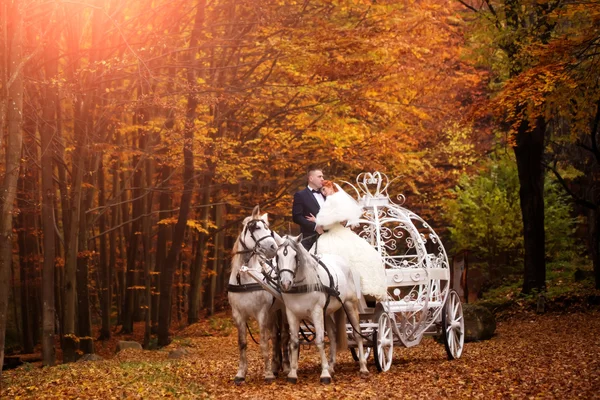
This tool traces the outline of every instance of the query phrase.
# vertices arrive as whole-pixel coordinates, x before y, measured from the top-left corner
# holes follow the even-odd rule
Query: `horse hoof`
[[[322,377],[320,380],[321,383],[324,384],[331,384],[331,378],[329,377]]]
[[[297,378],[288,377],[287,380],[287,382],[294,384],[298,383],[297,382]]]
[[[360,372],[360,377],[364,379],[367,379],[369,376],[369,372]]]
[[[240,385],[245,383],[245,378],[236,377],[234,378],[234,382],[236,385]]]
[[[276,378],[274,377],[268,377],[270,378],[265,378],[264,381],[266,384],[273,384],[271,383],[275,382]]]

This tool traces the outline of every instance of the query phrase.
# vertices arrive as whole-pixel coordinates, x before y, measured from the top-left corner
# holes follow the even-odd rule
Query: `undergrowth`
[[[522,291],[523,279],[508,281],[503,285],[487,290],[475,303],[488,307],[499,317],[509,317],[523,311],[546,312],[562,312],[583,311],[587,308],[597,308],[600,304],[600,291],[596,290],[592,267],[590,263],[585,260],[576,260],[571,262],[563,261],[547,262],[546,279],[546,291],[542,293],[535,291],[526,295]]]

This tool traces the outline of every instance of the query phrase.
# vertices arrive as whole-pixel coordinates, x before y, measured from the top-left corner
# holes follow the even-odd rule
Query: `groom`
[[[312,247],[318,236],[323,233],[322,227],[317,227],[315,223],[308,220],[308,218],[316,216],[325,200],[323,195],[320,190],[324,181],[322,169],[313,166],[308,172],[307,177],[308,184],[305,189],[296,193],[293,200],[292,213],[293,221],[300,226],[302,234],[304,238],[302,242],[303,246],[308,250]]]

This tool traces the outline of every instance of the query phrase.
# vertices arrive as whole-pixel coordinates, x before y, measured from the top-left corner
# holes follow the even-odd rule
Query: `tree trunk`
[[[55,320],[56,316],[55,305],[55,266],[54,262],[56,250],[54,227],[54,211],[55,191],[53,181],[53,138],[57,129],[56,122],[57,90],[48,85],[45,89],[45,100],[43,106],[43,121],[40,130],[41,152],[42,208],[43,254],[42,291],[42,360],[44,366],[54,366],[56,361],[55,338]],[[57,76],[58,70],[58,50],[55,40],[51,39],[46,45],[44,54],[46,78],[51,79]]]
[[[161,278],[164,274],[165,265],[167,256],[167,243],[171,237],[172,227],[166,224],[158,224],[156,256],[156,267],[158,274],[154,275],[154,284],[153,307],[152,318],[153,332],[158,333],[160,290],[160,284]],[[159,220],[169,219],[172,215],[170,211],[172,204],[171,195],[168,188],[170,184],[170,178],[172,173],[172,169],[168,162],[165,162],[161,169],[161,182],[159,186],[160,195],[159,202],[160,211],[159,214]]]
[[[190,291],[188,311],[188,322],[190,325],[199,321],[199,313],[201,308],[202,290],[202,278],[204,266],[204,255],[206,248],[207,235],[202,231],[198,236],[198,238],[196,246],[195,257],[191,265],[190,278]],[[210,200],[210,190],[208,185],[203,183],[203,194],[201,203],[203,206],[201,210],[201,215],[202,225],[205,230],[208,226],[209,208],[207,205]]]
[[[22,337],[23,352],[32,354],[39,335],[36,331],[39,329],[37,300],[38,281],[37,276],[37,260],[40,255],[37,230],[37,219],[39,215],[38,209],[34,205],[39,203],[38,185],[37,146],[35,135],[35,120],[31,119],[24,120],[23,127],[24,136],[23,141],[23,151],[21,161],[21,171],[18,183],[19,192],[17,200],[17,204],[20,210],[17,219],[19,227],[18,231],[20,278]],[[25,114],[31,114],[32,110],[26,108]]]
[[[597,208],[590,208],[588,211],[589,235],[589,239],[590,247],[592,254],[593,266],[595,281],[595,285],[596,289],[600,289],[600,210]]]
[[[63,345],[64,331],[64,301],[63,297],[64,277],[64,265],[54,264],[54,295],[55,299],[54,303],[55,311],[55,316],[56,332],[61,340],[61,346]],[[61,241],[61,235],[55,229],[55,238],[54,240],[56,251],[54,255],[55,259],[62,258],[64,261],[64,250],[61,246],[64,242],[64,237]],[[58,201],[58,197],[55,197],[54,208],[55,213],[53,217],[56,224],[57,219]],[[59,124],[57,119],[57,131]]]
[[[7,63],[2,63],[7,69],[2,74],[2,97],[7,100],[0,112],[7,124],[5,173],[0,190],[0,365],[3,365],[6,327],[8,308],[8,294],[10,290],[10,275],[13,241],[13,224],[14,202],[16,195],[19,167],[22,148],[23,98],[23,91],[24,87],[22,71],[23,53],[23,6],[19,0],[12,0],[9,5],[3,2],[1,13],[3,27],[2,38],[3,50],[0,59]],[[9,42],[6,32],[7,23],[11,26],[11,37]],[[4,131],[4,126],[0,126],[0,130]],[[8,56],[8,60],[4,57]]]
[[[164,273],[161,277],[159,308],[158,346],[165,346],[169,344],[169,331],[171,316],[171,302],[173,275],[184,238],[194,185],[193,145],[196,115],[196,109],[198,102],[194,94],[190,93],[187,98],[186,117],[184,131],[183,154],[184,160],[183,189],[178,219],[174,230],[173,241],[165,264]],[[198,0],[198,4],[190,44],[191,49],[197,48],[205,16],[205,0]],[[190,68],[187,75],[188,84],[192,87],[195,83],[194,70]],[[194,58],[191,53],[188,61],[193,62]]]
[[[160,291],[160,278],[163,274],[167,253],[167,242],[171,239],[172,227],[168,224],[158,224],[158,229],[156,245],[155,272],[152,283],[153,287],[152,296],[152,313],[151,318],[152,332],[157,334],[158,330]],[[173,170],[170,164],[167,160],[169,149],[164,143],[161,147],[161,163],[160,181],[158,185],[159,197],[159,222],[172,217],[173,213],[170,211],[172,207],[172,201],[169,187]],[[168,108],[166,118],[165,127],[170,133],[175,125],[175,111]],[[167,90],[170,94],[174,89],[174,85],[176,74],[176,68],[169,68],[169,79],[167,85]],[[160,140],[161,136],[157,134],[157,145]]]
[[[110,249],[109,256],[109,265],[108,267],[110,276],[109,283],[109,287],[114,287],[114,291],[110,291],[115,293],[115,301],[117,313],[117,324],[121,322],[120,308],[121,304],[120,286],[121,280],[120,276],[122,275],[120,269],[118,273],[114,273],[117,271],[117,262],[116,255],[119,248],[118,243],[122,242],[117,239],[117,227],[119,222],[120,208],[117,204],[116,205],[111,206],[111,226],[112,228],[109,234]],[[119,193],[119,184],[118,173],[113,172],[113,189],[115,193]],[[120,196],[116,196],[115,200],[119,200]],[[111,294],[111,300],[112,298],[112,292]]]
[[[193,177],[193,119],[189,117],[186,125],[184,145],[183,151],[184,155],[184,189],[181,200],[179,216],[174,230],[173,241],[165,264],[164,273],[160,281],[159,321],[158,332],[158,346],[165,346],[169,344],[169,331],[171,316],[171,304],[173,277],[175,271],[176,265],[183,241],[190,207],[194,182]],[[191,125],[188,121],[192,121]]]
[[[89,295],[89,271],[90,255],[88,239],[88,218],[86,217],[87,211],[90,207],[94,190],[88,186],[93,184],[93,178],[87,173],[85,195],[82,202],[79,220],[80,223],[78,239],[79,243],[79,252],[77,260],[77,295],[78,309],[77,320],[79,340],[79,348],[85,354],[94,354],[94,342],[92,336],[91,315]],[[86,166],[93,163],[93,157],[91,161],[89,159],[84,163]],[[92,169],[87,166],[86,170]]]
[[[220,250],[223,245],[223,236],[224,232],[221,230],[214,235],[214,248],[213,265],[212,267],[213,273],[211,274],[210,287],[209,308],[208,313],[212,316],[215,312],[215,301],[217,293],[217,282],[219,271],[219,258]],[[223,224],[222,222],[223,205],[217,204],[215,207],[215,222],[217,230],[221,229]]]
[[[153,161],[148,159],[145,163],[146,164],[144,186],[143,209],[145,214],[142,221],[142,240],[144,251],[144,283],[145,287],[144,298],[144,315],[145,325],[143,348],[148,348],[150,343],[151,333],[152,292],[152,278],[153,262],[152,258],[154,253],[152,250],[151,214],[152,216],[153,199],[151,187],[152,185],[152,178],[154,174]],[[146,143],[146,151],[149,151],[148,147],[152,143]]]
[[[122,312],[122,333],[133,333],[134,312],[135,300],[135,292],[137,285],[137,273],[136,267],[138,248],[138,242],[139,234],[137,233],[139,229],[139,220],[135,220],[132,224],[127,251],[127,262],[125,278],[124,306]],[[138,210],[137,202],[134,201],[134,205],[132,215],[134,219],[139,216],[142,210]],[[134,185],[139,184],[139,180],[134,177]],[[134,197],[139,194],[139,190],[134,190]],[[138,172],[135,172],[137,177]]]
[[[179,326],[182,320],[182,309],[181,305],[183,296],[183,286],[184,280],[183,282],[184,273],[182,256],[180,251],[179,259],[176,263],[177,267],[175,287],[175,298],[176,316],[176,320]]]
[[[522,291],[525,295],[535,291],[545,291],[546,286],[545,282],[546,274],[545,250],[544,213],[544,169],[542,159],[544,153],[546,124],[543,118],[537,118],[533,131],[529,131],[529,125],[525,120],[521,125],[516,137],[516,146],[514,150],[516,157],[520,187],[519,191],[523,222],[524,248],[524,279]]]
[[[62,222],[63,232],[62,239],[57,232],[57,240],[55,241],[58,247],[56,257],[62,257],[66,263],[59,267],[55,268],[55,301],[56,311],[58,315],[58,330],[61,340],[61,346],[64,347],[65,329],[65,282],[67,251],[67,242],[70,235],[70,206],[67,174],[65,156],[65,145],[62,126],[62,111],[60,101],[57,100],[56,107],[56,121],[55,142],[53,147],[55,151],[53,155],[58,176],[57,184],[59,191],[60,208],[57,204],[54,208],[62,210],[60,218]]]
[[[126,250],[124,249],[123,238],[128,238],[128,226],[126,224],[119,229],[120,234],[117,239],[117,231],[111,232],[111,241],[114,242],[111,253],[111,268],[115,268],[116,273],[115,280],[115,301],[117,305],[117,325],[122,325],[126,282],[125,274]],[[127,192],[121,184],[125,184],[124,175],[120,159],[118,155],[113,155],[111,164],[113,165],[113,185],[116,203],[112,208],[112,226],[116,227],[125,222],[127,206]],[[114,132],[115,136],[114,140],[117,146],[122,146],[122,141],[119,132]],[[118,265],[115,254],[119,248],[120,259]]]
[[[139,294],[138,290],[139,284],[138,264],[139,240],[142,228],[141,219],[144,212],[144,194],[142,190],[145,162],[141,161],[140,156],[133,157],[133,195],[132,220],[128,252],[127,253],[127,272],[126,276],[127,284],[127,289],[125,293],[125,306],[123,312],[123,318],[122,333],[132,333],[134,319],[139,320],[138,298]],[[139,126],[147,123],[149,119],[147,113],[144,109],[137,109],[133,121]],[[145,152],[146,148],[146,132],[142,129],[138,129],[139,142],[138,147],[141,153]],[[142,102],[142,90],[140,85],[138,96],[138,100]]]
[[[77,147],[77,153],[74,158],[73,171],[72,195],[69,220],[70,224],[69,231],[69,236],[66,242],[66,252],[63,296],[64,302],[64,321],[63,362],[73,362],[77,360],[78,340],[75,328],[76,311],[77,275],[77,268],[79,245],[78,234],[82,192],[82,187],[84,168],[84,151],[80,143]]]
[[[18,233],[20,274],[19,272],[20,288],[20,299],[22,332],[21,341],[23,348],[23,352],[28,354],[33,353],[34,343],[33,330],[38,328],[37,322],[32,320],[35,305],[32,301],[33,296],[31,292],[34,290],[34,271],[35,265],[32,261],[35,256],[33,238],[31,232],[32,229],[29,218],[26,218],[26,214],[32,215],[32,212],[21,212],[17,218],[20,226]],[[25,199],[18,199],[19,208],[24,209]],[[23,189],[20,196],[24,197]]]
[[[110,251],[107,246],[107,238],[105,233],[107,228],[106,220],[109,213],[106,207],[106,188],[103,156],[101,153],[99,157],[98,176],[98,205],[100,209],[100,214],[98,218],[100,235],[99,240],[100,245],[99,252],[99,274],[100,278],[99,287],[100,293],[101,325],[99,339],[103,340],[107,340],[111,338],[110,319],[112,293],[111,288],[111,270],[109,266],[107,254],[111,251],[115,251],[111,241]]]

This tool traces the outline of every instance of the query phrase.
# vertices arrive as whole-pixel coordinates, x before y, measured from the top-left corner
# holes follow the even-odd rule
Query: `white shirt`
[[[317,201],[320,207],[323,207],[325,201],[324,197],[320,191],[318,193],[312,192],[312,194]],[[309,185],[308,188],[309,190],[313,190]]]

